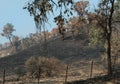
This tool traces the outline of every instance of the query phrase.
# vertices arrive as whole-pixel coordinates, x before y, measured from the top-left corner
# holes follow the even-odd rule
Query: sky
[[[14,29],[17,31],[13,32],[13,34],[19,36],[21,38],[25,37],[29,35],[29,33],[35,33],[36,31],[36,29],[33,17],[31,17],[29,13],[28,14],[27,10],[23,10],[23,8],[27,3],[27,2],[31,0],[0,0],[0,33],[2,32],[3,28],[3,26],[7,23],[12,23],[14,25]],[[54,23],[50,21],[54,19],[52,19],[48,22],[52,25],[47,25],[47,29],[50,30],[56,26],[55,23]],[[9,42],[9,40],[4,37],[0,36],[0,43]],[[99,0],[90,0],[90,2],[96,6],[96,4],[97,4]],[[74,0],[77,1],[79,0]],[[51,15],[50,17],[52,17]]]

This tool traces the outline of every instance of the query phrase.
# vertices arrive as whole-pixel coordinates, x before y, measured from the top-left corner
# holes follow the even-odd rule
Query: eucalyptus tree
[[[44,31],[45,25],[45,23],[48,22],[50,12],[51,14],[52,12],[53,16],[56,11],[55,8],[57,8],[58,12],[58,16],[57,14],[54,18],[54,20],[58,26],[59,30],[59,32],[62,36],[63,39],[64,37],[64,31],[63,26],[65,22],[67,22],[65,15],[68,16],[72,15],[72,11],[74,7],[74,3],[73,0],[60,0],[56,1],[52,0],[32,0],[28,2],[28,4],[23,8],[26,9],[27,9],[30,14],[31,15],[35,18],[34,19],[36,26],[39,31],[41,31],[42,27]]]
[[[3,29],[3,33],[1,33],[1,35],[7,38],[7,40],[8,38],[10,42],[13,47],[12,37],[15,35],[11,34],[15,31],[13,24],[9,23],[5,24],[7,25],[4,25]]]

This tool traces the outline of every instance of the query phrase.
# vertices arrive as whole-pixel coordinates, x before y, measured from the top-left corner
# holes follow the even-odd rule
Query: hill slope
[[[64,41],[63,42],[60,38],[53,40],[52,40],[48,42],[44,45],[45,44],[37,44],[34,46],[28,49],[22,51],[13,55],[6,57],[0,59],[0,76],[2,76],[2,72],[4,68],[5,68],[8,75],[15,74],[14,71],[15,73],[16,68],[20,67],[23,68],[24,66],[25,61],[30,57],[33,56],[45,56],[49,57],[52,56],[56,57],[61,60],[65,62],[76,62],[81,60],[96,59],[100,59],[102,52],[103,54],[103,49],[98,48],[94,47],[89,47],[88,44],[88,39],[82,35],[79,35],[75,37],[75,41],[74,39],[73,41],[71,36],[66,37]]]

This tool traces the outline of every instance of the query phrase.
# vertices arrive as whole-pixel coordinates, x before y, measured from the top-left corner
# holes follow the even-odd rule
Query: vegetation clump
[[[35,78],[46,77],[50,77],[57,76],[62,73],[65,67],[65,64],[59,60],[54,57],[49,57],[51,58],[45,57],[31,57],[26,61],[25,65],[27,73],[27,75],[32,77]]]

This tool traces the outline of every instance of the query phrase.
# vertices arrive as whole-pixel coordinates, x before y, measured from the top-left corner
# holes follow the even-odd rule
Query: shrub
[[[31,57],[26,61],[25,65],[27,72],[28,75],[34,77],[34,78],[43,77],[50,77],[57,76],[62,73],[65,68],[65,64],[59,60],[53,57],[48,58],[46,57]]]

